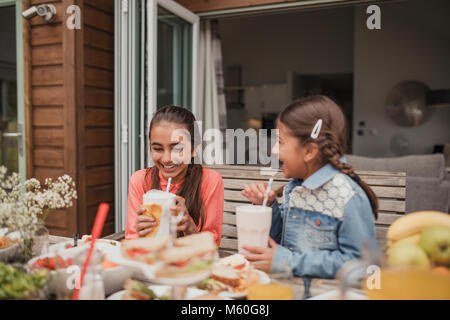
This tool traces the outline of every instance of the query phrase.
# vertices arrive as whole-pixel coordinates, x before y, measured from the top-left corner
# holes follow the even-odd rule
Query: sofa
[[[408,213],[425,210],[434,210],[444,212],[450,212],[450,175],[446,172],[445,161],[443,154],[432,154],[428,155],[413,155],[389,158],[376,158],[353,155],[346,155],[347,161],[350,164],[357,170],[393,171],[394,172],[406,172],[406,213]]]

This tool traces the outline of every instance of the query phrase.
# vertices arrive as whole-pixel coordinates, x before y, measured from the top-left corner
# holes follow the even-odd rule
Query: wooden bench
[[[233,253],[237,251],[237,237],[235,213],[236,206],[250,203],[246,198],[241,195],[241,191],[244,185],[253,182],[264,181],[268,181],[271,176],[262,174],[262,167],[254,166],[214,165],[207,167],[218,171],[223,177],[225,192],[222,234],[220,249]],[[386,233],[389,225],[399,217],[405,214],[406,174],[397,172],[363,171],[356,171],[360,178],[368,184],[374,191],[379,201],[379,207],[378,218],[376,221],[376,236],[381,245],[384,246],[386,242]],[[277,170],[274,176],[273,189],[277,189],[286,184],[289,180],[284,177],[282,172]],[[277,200],[281,203],[281,197]]]
[[[235,213],[236,206],[250,203],[246,198],[241,195],[241,191],[244,185],[252,182],[263,181],[268,181],[270,176],[261,174],[261,167],[253,166],[217,165],[205,166],[219,172],[223,177],[225,192],[221,245],[220,246],[221,251],[232,253],[237,252],[237,237]],[[376,221],[376,232],[377,238],[382,246],[386,244],[386,233],[389,225],[399,217],[405,214],[406,173],[373,171],[356,171],[363,181],[365,181],[373,190],[377,196],[379,201],[379,207],[378,218]],[[273,189],[276,189],[286,184],[289,180],[284,178],[282,171],[277,171],[274,176]],[[124,231],[105,237],[106,238],[116,240],[120,240],[124,239]]]

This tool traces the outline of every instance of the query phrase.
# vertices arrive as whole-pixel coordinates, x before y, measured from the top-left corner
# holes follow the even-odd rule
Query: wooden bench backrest
[[[250,203],[246,198],[241,195],[241,191],[244,185],[252,182],[263,181],[268,181],[270,176],[264,173],[264,168],[256,166],[212,165],[207,167],[218,171],[222,176],[224,183],[225,194],[222,233],[222,238],[220,248],[232,252],[237,251],[237,237],[235,213],[236,206]],[[406,173],[392,172],[368,171],[356,171],[360,178],[368,184],[373,190],[377,196],[379,203],[379,207],[378,218],[376,222],[376,235],[380,243],[384,244],[387,229],[392,222],[405,213],[406,177]],[[277,189],[287,183],[289,179],[285,179],[282,172],[277,170],[274,176],[273,189]]]

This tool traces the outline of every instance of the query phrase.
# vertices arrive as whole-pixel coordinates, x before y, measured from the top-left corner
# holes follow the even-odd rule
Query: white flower
[[[43,187],[38,180],[34,178],[27,180],[22,184],[19,176],[16,172],[6,177],[7,169],[0,165],[0,227],[6,227],[11,230],[19,230],[23,237],[31,236],[36,232],[39,219],[45,219],[48,211],[72,206],[72,200],[77,198],[75,184],[68,174],[58,178],[55,183],[51,178],[46,178]]]

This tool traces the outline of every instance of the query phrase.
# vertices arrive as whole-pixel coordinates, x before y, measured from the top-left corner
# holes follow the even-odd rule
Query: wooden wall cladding
[[[80,167],[80,173],[84,174],[83,181],[86,195],[83,207],[83,212],[80,216],[80,229],[88,231],[92,228],[99,202],[107,202],[111,207],[104,228],[103,235],[114,233],[114,102],[114,0],[84,0],[84,8],[83,12],[84,22],[84,88],[85,98],[84,109],[79,123],[83,123],[83,128],[85,140],[81,153],[83,153],[83,168]]]
[[[46,177],[55,178],[66,173],[72,173],[72,177],[76,180],[75,171],[68,169],[65,162],[65,127],[64,110],[66,106],[64,75],[65,70],[64,66],[65,62],[63,50],[64,44],[64,32],[63,23],[65,12],[62,1],[53,1],[30,0],[21,2],[24,8],[45,3],[51,3],[57,8],[57,14],[55,20],[48,24],[39,16],[23,23],[28,36],[28,43],[24,43],[24,59],[24,70],[29,76],[26,86],[26,111],[29,115],[26,120],[27,134],[26,138],[27,154],[31,162],[27,167],[27,177],[37,177],[42,183]],[[47,225],[52,234],[63,235],[70,235],[76,232],[76,208],[54,211],[49,213]]]
[[[56,19],[48,24],[40,16],[24,22],[28,36],[24,42],[28,49],[25,55],[25,71],[28,72],[26,98],[29,102],[27,122],[27,147],[29,162],[27,173],[29,177],[35,177],[42,181],[47,177],[55,178],[66,173],[73,177],[77,185],[78,199],[72,208],[50,212],[47,225],[51,233],[57,235],[71,236],[76,232],[83,234],[90,233],[98,204],[106,201],[112,206],[104,230],[104,235],[114,232],[114,143],[114,0],[23,0],[23,8],[44,3],[54,4],[57,10]],[[70,30],[66,27],[67,7],[74,4],[81,8],[81,30]]]

